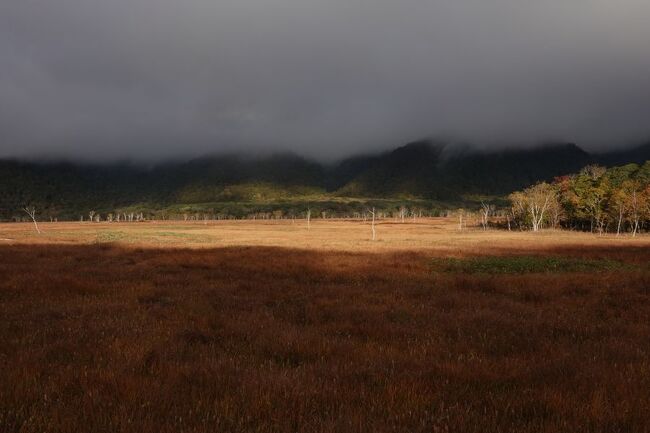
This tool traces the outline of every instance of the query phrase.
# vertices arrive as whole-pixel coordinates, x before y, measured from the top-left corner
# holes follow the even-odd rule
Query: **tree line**
[[[506,223],[509,229],[513,227],[525,230],[537,231],[543,228],[561,228],[601,233],[620,233],[629,232],[634,236],[643,230],[647,230],[650,222],[650,160],[642,165],[632,164],[608,169],[597,165],[589,165],[576,174],[557,177],[551,182],[541,182],[523,190],[514,192],[508,196],[512,207],[505,212]]]
[[[400,222],[413,218],[457,215],[459,231],[467,228],[469,220],[486,230],[496,222],[497,226],[513,229],[538,231],[544,228],[557,228],[604,233],[629,233],[633,236],[650,228],[650,160],[641,165],[633,164],[608,168],[597,165],[588,165],[576,174],[560,176],[549,182],[540,182],[522,190],[509,194],[506,200],[495,198],[452,211],[441,203],[419,201],[416,207],[413,203],[387,200],[338,202],[334,201],[319,202],[235,203],[222,203],[220,207],[207,207],[199,205],[177,206],[155,210],[141,207],[136,211],[132,208],[102,213],[91,210],[79,217],[79,221],[100,222],[136,222],[158,220],[206,221],[228,219],[290,219],[305,218],[309,221],[313,217],[325,219],[332,218],[358,219],[362,221],[391,218]],[[32,221],[37,228],[36,208],[31,204],[22,209],[23,216],[13,217],[17,221]],[[57,217],[50,215],[50,221],[56,221]]]

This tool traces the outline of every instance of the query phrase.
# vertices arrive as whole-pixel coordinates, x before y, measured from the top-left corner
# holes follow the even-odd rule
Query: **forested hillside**
[[[342,186],[338,192],[343,195],[376,197],[397,196],[416,197],[443,200],[453,200],[466,194],[495,195],[504,194],[543,179],[548,179],[578,170],[593,159],[590,155],[575,145],[571,144],[558,144],[523,150],[514,149],[497,152],[480,152],[469,149],[458,149],[425,142],[419,142],[410,144],[375,158],[368,167]]]
[[[212,156],[181,162],[170,162],[149,167],[133,163],[85,164],[56,162],[0,161],[0,220],[22,218],[21,207],[28,205],[35,206],[42,218],[77,219],[93,210],[103,213],[129,209],[147,213],[166,209],[173,212],[190,212],[197,209],[223,215],[244,216],[257,212],[287,212],[297,214],[312,206],[316,212],[357,212],[374,199],[377,207],[393,207],[408,204],[410,208],[435,209],[460,206],[479,196],[504,197],[510,192],[538,182],[574,172],[591,163],[638,163],[650,158],[650,146],[604,154],[590,154],[573,144],[555,144],[529,149],[509,149],[497,151],[481,151],[467,147],[456,147],[429,141],[419,141],[382,154],[356,156],[333,164],[325,165],[291,154],[279,154],[262,157],[235,155]]]

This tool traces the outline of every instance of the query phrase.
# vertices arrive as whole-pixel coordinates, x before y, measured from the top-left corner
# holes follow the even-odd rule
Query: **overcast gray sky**
[[[570,140],[589,148],[633,143],[650,139],[650,0],[45,0],[1,0],[0,5],[0,156],[58,156],[88,158],[162,158],[172,156],[191,156],[227,149],[287,149],[309,156],[332,158],[369,149],[385,148],[430,135],[452,136],[482,144],[495,142],[524,143],[550,139]]]

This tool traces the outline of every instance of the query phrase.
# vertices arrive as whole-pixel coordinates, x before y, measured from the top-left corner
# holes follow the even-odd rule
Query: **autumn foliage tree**
[[[528,188],[521,192],[516,192],[510,195],[510,199],[513,205],[512,212],[515,220],[519,222],[519,227],[529,227],[534,231],[538,231],[542,228],[548,226],[550,221],[551,209],[559,206],[557,199],[557,188],[550,184],[543,182]]]
[[[524,190],[512,193],[509,197],[511,205],[507,216],[520,228],[536,231],[549,227],[559,227],[603,233],[612,231],[619,234],[627,230],[633,236],[646,229],[650,221],[650,160],[641,166],[634,164],[607,169],[596,165],[587,166],[577,174],[558,177],[551,183],[540,183]]]

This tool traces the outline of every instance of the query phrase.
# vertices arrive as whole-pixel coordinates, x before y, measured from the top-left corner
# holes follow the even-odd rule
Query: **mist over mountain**
[[[69,218],[92,209],[108,212],[121,207],[138,206],[148,209],[159,209],[166,206],[214,203],[271,203],[343,200],[391,199],[398,200],[429,200],[445,203],[459,202],[471,195],[501,196],[539,181],[574,172],[589,164],[618,165],[628,163],[642,163],[650,158],[650,144],[614,152],[591,154],[572,143],[554,143],[527,149],[518,148],[497,150],[448,145],[442,142],[424,140],[405,145],[388,152],[351,157],[332,164],[322,164],[291,153],[283,153],[261,156],[238,154],[213,155],[190,160],[148,165],[130,163],[90,164],[66,162],[41,162],[0,159],[0,218],[9,219],[25,204],[38,205],[43,213]]]

